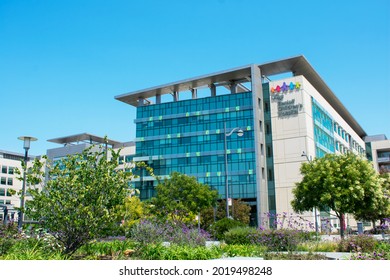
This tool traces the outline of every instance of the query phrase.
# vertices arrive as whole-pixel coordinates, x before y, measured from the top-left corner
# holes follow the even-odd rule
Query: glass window
[[[8,174],[12,174],[10,175],[14,174],[14,167],[9,167],[8,170]]]
[[[272,169],[268,169],[268,179],[269,181],[273,181],[273,173]]]
[[[133,156],[132,155],[129,155],[125,156],[125,162],[128,163],[132,161],[133,160]]]
[[[2,173],[7,174],[7,166],[4,166],[3,164],[2,169]]]
[[[0,188],[0,196],[5,196],[5,189],[4,188]]]
[[[1,177],[1,185],[6,185],[6,178],[5,177]]]
[[[271,125],[268,123],[266,123],[266,131],[265,131],[267,135],[271,134]]]
[[[13,178],[8,178],[7,182],[7,186],[8,185],[12,186],[13,184]]]

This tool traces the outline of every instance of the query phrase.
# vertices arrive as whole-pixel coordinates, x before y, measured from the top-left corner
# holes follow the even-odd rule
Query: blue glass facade
[[[175,171],[196,177],[198,181],[217,189],[221,198],[225,198],[224,123],[226,123],[227,133],[238,126],[245,132],[241,138],[235,132],[227,138],[228,169],[230,193],[229,197],[246,199],[255,201],[256,195],[256,186],[255,153],[254,142],[252,92],[240,93],[150,105],[137,107],[136,132],[136,153],[135,161],[146,161],[154,170],[156,176],[166,176]],[[142,199],[147,199],[154,195],[154,188],[156,182],[144,182],[141,177],[141,182],[135,185],[140,189]]]
[[[312,96],[312,108],[314,127],[314,137],[316,148],[316,157],[323,157],[327,153],[335,153],[335,142],[333,132],[333,120],[329,113],[319,105]]]

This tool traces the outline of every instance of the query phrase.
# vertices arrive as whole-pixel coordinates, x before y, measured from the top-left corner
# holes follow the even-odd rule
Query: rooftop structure
[[[77,145],[82,143],[86,143],[94,145],[99,144],[107,144],[112,146],[121,144],[121,142],[112,140],[110,139],[97,136],[87,133],[82,133],[80,134],[76,134],[74,135],[57,138],[46,140],[49,142],[60,144],[63,144],[64,146],[73,145]]]
[[[211,87],[211,94],[215,93],[214,87],[223,86],[234,87],[236,93],[248,91],[240,84],[252,81],[252,67],[258,67],[263,78],[270,76],[291,72],[295,76],[302,75],[327,100],[343,119],[347,121],[350,126],[357,132],[361,138],[367,135],[363,129],[320,76],[309,63],[303,55],[286,59],[260,64],[254,64],[214,73],[180,81],[136,91],[131,92],[116,96],[115,99],[136,107],[153,104],[149,99],[155,97],[155,104],[160,104],[162,95],[168,94],[172,95],[174,101],[179,101],[179,93],[185,91],[191,91],[193,99],[197,98],[196,91],[198,88]]]

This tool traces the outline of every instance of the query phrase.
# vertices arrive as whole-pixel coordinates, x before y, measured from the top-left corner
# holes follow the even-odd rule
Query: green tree
[[[378,219],[382,224],[385,218],[390,218],[390,197],[389,199],[390,191],[390,178],[389,174],[384,173],[379,175],[381,184],[382,197],[378,198],[375,204],[372,204],[370,200],[366,200],[362,202],[362,207],[359,208],[354,214],[355,219],[360,220],[364,220],[372,222],[375,229],[375,223]]]
[[[216,207],[209,207],[205,209],[201,212],[202,220],[201,220],[203,228],[207,228],[214,223],[214,219],[216,220],[220,220],[226,217],[226,200],[222,200],[218,202]],[[243,224],[248,225],[250,221],[250,215],[251,207],[245,202],[240,199],[233,199],[233,207],[230,206],[230,212],[234,220],[241,222]]]
[[[380,178],[369,161],[351,153],[341,155],[327,154],[321,158],[317,158],[313,161],[309,163],[303,163],[300,170],[303,177],[302,181],[297,183],[293,191],[294,197],[291,203],[294,210],[300,212],[312,210],[315,207],[322,209],[329,209],[333,210],[340,221],[340,236],[344,237],[344,214],[349,213],[355,215],[367,210],[371,211],[380,208],[383,195]]]
[[[117,206],[123,204],[125,199],[129,194],[129,181],[133,178],[132,174],[117,169],[119,153],[111,149],[107,150],[113,155],[108,161],[106,155],[107,151],[101,147],[99,151],[93,152],[92,147],[85,150],[80,154],[70,155],[53,164],[36,160],[32,169],[28,176],[28,181],[34,184],[41,182],[44,188],[33,188],[29,190],[33,200],[26,202],[26,213],[35,220],[42,222],[43,226],[50,231],[63,246],[65,254],[71,255],[80,247],[93,239],[107,235],[118,226],[117,219]],[[46,167],[47,175],[45,180],[44,166]]]
[[[125,198],[124,204],[118,206],[118,218],[125,232],[124,232],[126,236],[131,227],[136,224],[139,220],[147,215],[147,209],[144,203],[137,196],[133,195]]]
[[[157,193],[156,197],[152,198],[153,208],[157,215],[165,217],[170,217],[171,219],[183,222],[187,218],[198,214],[201,210],[214,205],[218,196],[217,191],[212,189],[207,185],[202,184],[198,182],[195,177],[191,177],[177,172],[171,174],[170,179],[166,179],[158,184],[156,188]]]

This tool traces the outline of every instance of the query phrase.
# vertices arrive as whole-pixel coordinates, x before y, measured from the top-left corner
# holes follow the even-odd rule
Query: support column
[[[144,100],[145,102],[144,98],[140,97],[138,100],[138,106],[140,107],[144,106]]]
[[[197,99],[197,89],[193,89],[195,88],[191,89],[192,97],[192,99]]]
[[[237,84],[233,82],[230,84],[230,88],[231,94],[236,94],[237,92]]]
[[[211,84],[209,85],[210,89],[212,98],[213,97],[217,96],[216,95],[216,86],[214,84]]]
[[[179,101],[179,93],[176,91],[172,93],[173,97],[173,101],[175,102]]]
[[[254,126],[256,165],[256,188],[257,186],[256,194],[257,222],[258,226],[262,225],[268,228],[269,226],[269,219],[263,214],[269,212],[268,197],[268,192],[267,163],[266,158],[262,154],[262,150],[266,145],[264,125],[260,126],[260,122],[264,124],[264,114],[262,110],[259,110],[259,100],[264,100],[261,78],[261,69],[256,65],[251,65],[251,78],[252,100],[253,108],[257,108],[257,110],[253,110],[254,114],[254,121],[255,125]]]
[[[161,104],[161,95],[160,94],[156,94],[156,104]]]

